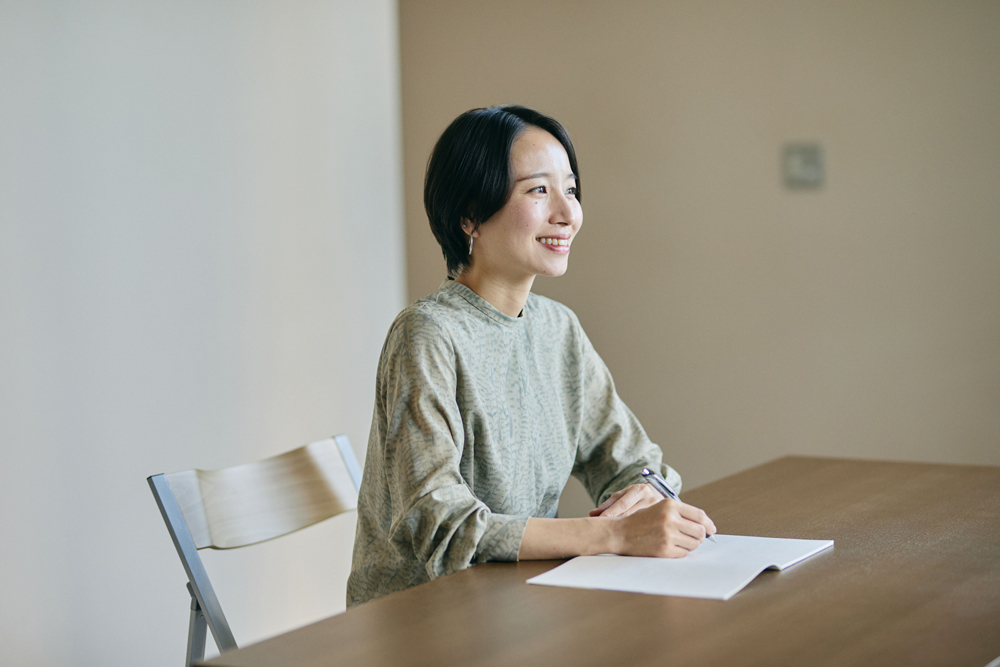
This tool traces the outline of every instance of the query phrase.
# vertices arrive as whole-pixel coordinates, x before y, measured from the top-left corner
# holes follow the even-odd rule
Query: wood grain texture
[[[278,537],[356,508],[357,492],[333,438],[309,444],[279,455],[251,463],[213,471],[191,470],[166,475],[197,548],[227,549],[240,547]]]
[[[793,457],[786,457],[690,491],[683,498],[707,510],[723,533],[836,540],[835,547],[782,572],[768,570],[728,602],[526,585],[524,580],[557,565],[560,561],[484,564],[366,604],[346,613],[214,659],[208,665],[236,667],[289,664],[305,667],[325,665],[752,665],[963,665],[983,667],[1000,654],[1000,468]]]

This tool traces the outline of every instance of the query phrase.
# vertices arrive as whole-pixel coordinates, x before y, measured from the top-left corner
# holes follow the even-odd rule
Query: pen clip
[[[666,481],[657,473],[648,468],[642,468],[641,473],[645,480],[649,483],[662,495],[666,498],[674,500],[679,500],[678,496]]]

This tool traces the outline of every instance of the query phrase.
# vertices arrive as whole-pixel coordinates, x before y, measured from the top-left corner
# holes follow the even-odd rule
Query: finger
[[[608,507],[601,515],[605,517],[616,517],[625,515],[631,513],[630,510],[634,511],[633,507],[644,495],[642,489],[636,486],[630,486],[623,490],[624,492],[621,497]]]
[[[715,525],[704,511],[696,507],[682,502],[678,504],[678,511],[681,516],[686,519],[700,524],[705,527],[706,534],[713,534],[717,531]]]
[[[695,550],[701,543],[687,536],[678,534],[671,539],[665,550],[658,554],[662,557],[671,558],[680,558]]]
[[[641,497],[636,504],[636,509],[640,508],[649,507],[665,500],[663,496],[658,492],[649,484],[636,485],[641,489]]]
[[[593,509],[589,512],[590,516],[599,516],[624,494],[625,490],[619,490],[613,494],[596,508]]]
[[[613,495],[606,500],[597,507],[589,511],[589,515],[593,517],[599,516],[610,506],[617,500],[617,496]]]
[[[628,505],[624,504],[620,498],[619,500],[612,504],[601,512],[599,516],[607,518],[612,518],[621,516],[628,510]]]
[[[672,545],[665,554],[665,558],[682,558],[687,556],[690,552],[690,551],[681,547],[676,545]]]
[[[664,501],[663,497],[654,491],[653,495],[648,494],[648,485],[643,485],[620,499],[618,505],[615,509],[616,515],[622,517],[631,515],[638,511],[652,506]]]
[[[680,534],[693,539],[697,540],[699,544],[706,538],[708,534],[706,528],[703,524],[681,518],[677,523],[677,528]]]
[[[705,527],[706,531],[706,536],[717,534],[717,529],[711,518],[701,509],[690,505],[685,504],[684,507],[688,509],[681,511],[681,515],[699,523]]]
[[[606,500],[595,508],[598,512],[602,512],[610,507],[612,503],[619,499],[621,496],[621,491],[617,492],[619,493],[614,493]]]

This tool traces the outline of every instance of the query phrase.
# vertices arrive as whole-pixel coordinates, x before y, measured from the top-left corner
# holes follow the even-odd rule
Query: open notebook
[[[723,535],[715,535],[717,542],[705,541],[697,549],[681,559],[650,558],[607,555],[577,557],[526,582],[532,584],[726,600],[740,591],[763,571],[770,568],[783,570],[834,545],[833,540],[809,540]]]

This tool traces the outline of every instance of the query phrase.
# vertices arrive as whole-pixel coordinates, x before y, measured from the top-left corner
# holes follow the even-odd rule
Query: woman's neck
[[[511,317],[518,317],[522,311],[532,287],[534,275],[518,282],[512,282],[499,279],[497,276],[476,271],[474,267],[471,267],[456,277],[456,281],[468,287],[498,310]]]

